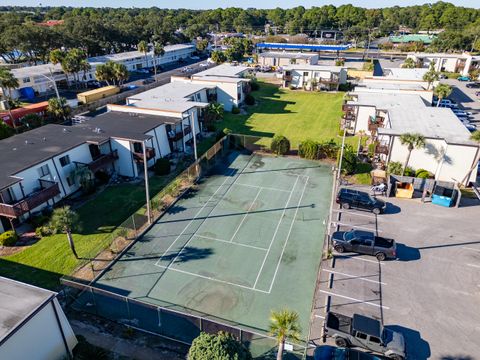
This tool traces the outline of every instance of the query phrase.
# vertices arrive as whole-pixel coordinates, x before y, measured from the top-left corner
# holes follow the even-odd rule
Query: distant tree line
[[[306,33],[313,36],[320,35],[319,30],[333,28],[342,30],[348,38],[357,41],[363,40],[368,36],[384,36],[398,29],[400,25],[416,30],[446,29],[430,48],[444,51],[470,49],[475,40],[480,34],[480,9],[460,7],[444,2],[419,6],[394,7],[379,9],[367,9],[351,5],[314,7],[307,9],[301,6],[289,9],[248,9],[232,8],[208,10],[168,9],[150,8],[140,9],[45,7],[22,7],[0,6],[0,53],[4,60],[11,63],[25,60],[33,62],[46,61],[52,48],[81,48],[88,56],[92,56],[135,49],[141,41],[153,41],[163,44],[184,42],[197,37],[205,37],[209,31],[231,31],[258,34],[264,34],[265,24],[271,24],[269,36],[279,31],[291,34]],[[39,26],[35,24],[48,20],[64,20],[64,24],[51,27]]]

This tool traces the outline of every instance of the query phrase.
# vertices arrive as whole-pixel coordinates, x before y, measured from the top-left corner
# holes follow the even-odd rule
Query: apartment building
[[[470,170],[478,160],[478,146],[470,140],[470,133],[450,109],[433,107],[424,101],[421,96],[410,94],[376,94],[356,92],[351,93],[343,107],[344,114],[342,120],[343,127],[354,134],[363,131],[370,136],[372,141],[375,145],[375,153],[387,163],[394,160],[404,164],[408,154],[407,146],[401,144],[400,135],[407,133],[418,133],[424,136],[426,140],[426,146],[421,149],[413,149],[408,165],[416,169],[425,169],[434,174],[436,180],[451,181],[467,184],[471,181],[475,181],[477,174],[477,168],[468,176]]]
[[[30,215],[47,206],[51,206],[80,189],[75,175],[77,168],[86,167],[93,173],[100,171],[117,174],[121,176],[134,178],[143,176],[144,170],[143,146],[145,147],[147,166],[153,166],[156,160],[169,154],[173,151],[183,151],[182,141],[188,131],[184,124],[189,122],[178,116],[170,116],[160,112],[151,110],[145,111],[127,106],[120,107],[117,112],[114,105],[109,112],[91,118],[76,126],[65,126],[53,124],[47,125],[0,141],[0,165],[2,172],[0,179],[0,232],[27,219]]]
[[[269,66],[280,67],[293,64],[304,65],[308,64],[311,65],[317,65],[319,57],[317,53],[285,52],[263,52],[258,55],[258,63],[263,66]]]
[[[12,92],[12,97],[17,98],[22,96],[27,98],[54,91],[54,86],[53,81],[58,82],[67,82],[67,77],[63,71],[60,64],[53,64],[49,63],[40,65],[12,69],[12,73],[19,81],[19,87]],[[87,59],[91,66],[90,72],[80,73],[81,81],[84,77],[86,81],[95,80],[95,72],[98,65],[111,61],[124,64],[130,72],[143,68],[149,68],[153,67],[154,57],[153,50],[146,54],[136,51],[131,51],[122,53],[104,55]],[[156,57],[157,66],[178,61],[190,57],[196,49],[194,45],[190,44],[178,44],[165,46],[165,55]]]
[[[57,293],[13,280],[0,277],[0,358],[11,360],[35,359],[40,360],[65,359],[72,359],[72,351],[77,343],[76,337],[57,299]]]
[[[282,68],[283,76],[283,86],[285,87],[304,88],[310,90],[312,87],[312,83],[317,83],[317,88],[321,90],[338,90],[340,84],[345,84],[347,81],[347,70],[345,67],[335,66],[312,65],[306,64],[304,65],[287,65]]]
[[[410,86],[419,86],[427,90],[432,90],[440,82],[436,81],[430,84],[422,79],[423,77],[428,70],[427,68],[416,68],[412,69],[406,68],[383,68],[383,76],[367,76],[361,81],[365,85],[373,85],[371,84],[383,85],[388,84],[387,86],[395,85]]]
[[[445,72],[457,72],[467,77],[471,71],[480,69],[480,56],[475,56],[465,52],[460,54],[450,53],[408,53],[407,58],[413,59],[416,63],[417,67],[422,68],[429,68],[430,64],[434,62],[436,71]]]

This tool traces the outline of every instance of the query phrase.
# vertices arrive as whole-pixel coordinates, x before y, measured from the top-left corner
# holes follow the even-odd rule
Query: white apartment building
[[[383,76],[367,76],[362,80],[362,84],[370,86],[375,85],[380,86],[385,86],[400,85],[405,87],[411,86],[415,86],[420,87],[426,90],[432,90],[440,82],[436,81],[429,85],[428,82],[424,81],[423,77],[428,70],[427,68],[416,68],[412,69],[404,68],[385,68],[383,71]]]
[[[426,137],[426,146],[422,149],[414,149],[408,164],[416,170],[425,169],[434,174],[436,180],[460,182],[466,184],[476,179],[477,171],[476,165],[470,176],[466,179],[471,168],[478,160],[478,146],[470,140],[470,133],[450,109],[433,107],[426,103],[420,95],[404,94],[378,94],[355,92],[349,94],[351,99],[343,106],[344,114],[342,122],[344,127],[352,133],[357,133],[361,130],[372,137],[376,144],[375,152],[381,156],[386,162],[395,161],[405,163],[408,151],[407,147],[400,142],[400,135],[407,133],[418,133]]]
[[[340,84],[345,84],[347,81],[347,70],[345,67],[335,66],[312,65],[306,64],[304,65],[287,65],[282,68],[283,74],[283,87],[293,87],[299,89],[305,88],[305,89],[310,90],[312,86],[312,82],[317,82],[317,88],[327,90],[338,90]]]
[[[60,65],[48,63],[40,65],[12,69],[12,73],[19,81],[19,87],[11,93],[14,98],[18,98],[28,92],[39,94],[54,91],[54,85],[52,79],[56,82],[66,81],[66,75],[64,74]],[[122,53],[104,55],[87,59],[91,66],[91,70],[84,74],[80,73],[81,80],[85,77],[85,81],[95,80],[95,72],[98,65],[111,61],[124,64],[130,72],[143,68],[149,68],[153,67],[153,50],[146,54],[136,51],[131,51]],[[194,45],[190,44],[177,44],[165,46],[165,54],[156,58],[157,65],[162,65],[190,57],[196,49]]]
[[[146,111],[128,106],[112,106],[109,112],[96,116],[76,126],[66,126],[50,124],[0,141],[0,165],[2,172],[0,179],[0,232],[20,223],[33,214],[48,206],[52,206],[57,202],[79,190],[79,185],[75,175],[76,168],[87,167],[94,173],[101,171],[134,178],[143,176],[144,169],[143,146],[145,149],[148,167],[154,166],[156,160],[169,154],[173,151],[184,151],[187,140],[182,139],[189,134],[190,119],[185,119],[173,112]]]
[[[258,55],[258,63],[263,66],[269,66],[280,67],[294,64],[301,65],[316,65],[318,62],[319,56],[317,53],[313,53],[289,52],[284,51],[282,52],[263,52]]]
[[[409,53],[406,57],[414,60],[419,68],[429,68],[430,64],[434,61],[436,71],[457,72],[465,76],[469,74],[471,70],[480,69],[480,56],[474,56],[466,52],[461,54],[449,53]]]
[[[17,360],[31,359],[42,360],[59,360],[72,358],[72,351],[77,343],[76,337],[56,297],[56,293],[30,285],[2,277],[0,277],[0,359]]]

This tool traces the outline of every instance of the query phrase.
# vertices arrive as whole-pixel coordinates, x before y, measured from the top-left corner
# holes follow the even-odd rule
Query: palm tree
[[[89,62],[85,59],[82,59],[79,64],[79,70],[83,72],[83,78],[82,78],[85,82],[87,79],[87,72],[91,70],[91,66]]]
[[[475,167],[477,167],[480,160],[480,130],[476,130],[471,134],[470,139],[475,142],[477,143],[478,148],[479,148],[477,152],[478,154],[476,158],[468,172],[462,181],[462,184],[466,184],[468,181],[472,172],[474,171]]]
[[[361,145],[363,138],[363,137],[366,133],[365,130],[359,130],[358,133],[359,135],[359,139],[357,149],[357,157],[359,154]]]
[[[400,141],[402,145],[407,145],[408,149],[408,153],[402,175],[405,173],[405,169],[407,168],[412,151],[416,148],[417,149],[424,148],[426,144],[425,138],[423,135],[416,133],[405,133],[400,136]]]
[[[79,228],[79,219],[78,214],[74,211],[68,206],[63,206],[65,207],[58,208],[53,211],[52,217],[50,221],[50,226],[53,230],[57,232],[61,232],[66,234],[72,252],[76,259],[79,259],[78,255],[76,251],[73,239],[72,232]]]
[[[439,80],[439,74],[435,69],[435,63],[433,60],[430,64],[428,72],[425,73],[422,79],[428,83],[427,90],[429,90],[432,83]]]
[[[149,49],[148,43],[145,41],[143,40],[139,42],[137,46],[138,51],[144,53],[144,55],[146,63],[146,67],[148,67],[148,61],[147,56]]]
[[[452,87],[447,84],[440,83],[440,84],[435,87],[434,89],[434,93],[438,98],[437,108],[438,106],[439,108],[442,99],[447,98],[452,92]]]
[[[409,68],[411,69],[416,68],[416,64],[414,60],[411,58],[406,58],[403,64],[402,63],[402,68]]]
[[[112,66],[110,61],[108,61],[108,62],[104,64],[100,64],[96,66],[95,75],[96,79],[99,81],[105,81],[109,86],[113,79],[113,71]]]
[[[0,67],[0,87],[2,91],[3,96],[6,98],[7,102],[11,99],[12,89],[18,88],[19,84],[18,79],[12,74],[10,70],[6,68]],[[13,128],[16,130],[16,124],[15,120],[11,111],[10,105],[7,105],[9,114],[11,119]]]
[[[70,114],[71,110],[70,106],[69,106],[66,98],[60,97],[62,98],[51,98],[48,100],[48,104],[47,111],[52,117],[58,120],[58,119],[63,118],[65,121]]]
[[[290,339],[294,341],[299,341],[300,335],[299,316],[297,312],[286,309],[278,311],[272,311],[270,317],[270,323],[269,330],[271,335],[276,337],[278,346],[277,360],[282,360],[283,356],[283,352],[286,340]]]
[[[119,63],[113,63],[112,66],[112,73],[114,81],[115,82],[119,85],[121,85],[126,81],[128,80],[129,75],[127,67],[123,64]]]
[[[210,103],[207,108],[206,110],[209,120],[211,120],[215,121],[223,119],[224,113],[224,109],[223,104],[217,103]]]
[[[155,42],[153,51],[154,55],[153,66],[154,64],[154,74],[156,78],[157,73],[157,69],[156,62],[157,57],[162,57],[165,53],[165,51],[163,45],[159,43],[156,43]]]

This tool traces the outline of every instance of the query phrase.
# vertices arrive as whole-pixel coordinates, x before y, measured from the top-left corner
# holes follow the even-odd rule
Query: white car
[[[200,60],[200,57],[196,56],[191,56],[190,58],[193,60]]]
[[[210,66],[206,63],[202,63],[198,65],[200,66],[198,67],[202,67],[202,68]]]
[[[149,70],[145,69],[137,69],[136,72],[139,73],[148,74],[149,72]]]
[[[472,115],[472,114],[473,113],[469,112],[459,109],[452,109],[453,112],[457,115],[469,116]]]

